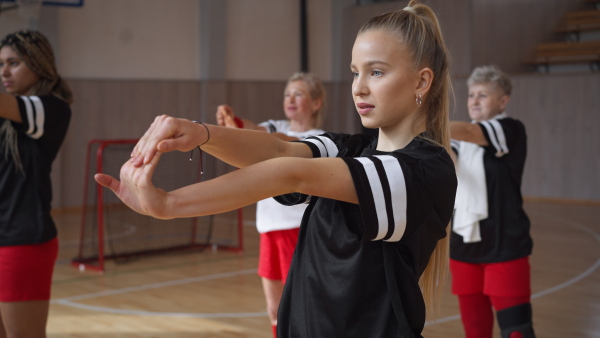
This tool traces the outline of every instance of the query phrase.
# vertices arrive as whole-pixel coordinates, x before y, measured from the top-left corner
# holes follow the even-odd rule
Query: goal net
[[[171,250],[213,248],[241,251],[243,247],[242,236],[242,216],[241,209],[216,215],[168,220],[161,220],[139,214],[128,208],[109,190],[96,183],[93,177],[95,173],[104,173],[118,178],[121,165],[128,160],[137,140],[93,140],[88,143],[79,249],[78,254],[72,261],[72,265],[77,266],[81,269],[87,268],[104,270],[104,260],[112,259],[119,263],[140,255],[155,254]],[[201,181],[213,178],[226,172],[230,167],[211,156],[196,150],[191,153],[171,152],[163,154],[153,176],[153,183],[158,187],[168,191]]]

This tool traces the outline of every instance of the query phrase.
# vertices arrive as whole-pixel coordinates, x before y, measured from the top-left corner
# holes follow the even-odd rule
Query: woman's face
[[[311,98],[308,86],[304,81],[299,80],[297,81],[293,81],[288,83],[284,92],[284,100],[283,105],[286,116],[289,120],[298,121],[310,119],[320,106],[320,101],[316,101]]]
[[[493,83],[481,83],[479,84],[474,84],[469,87],[468,101],[467,104],[470,118],[474,121],[479,122],[488,120],[501,113],[504,111],[509,100],[509,96],[505,94],[502,89],[497,88]]]
[[[351,68],[354,78],[352,86],[352,93],[355,105],[364,126],[368,128],[395,128],[401,126],[409,116],[413,116],[417,111],[417,106],[415,102],[416,92],[419,82],[419,73],[413,69],[411,57],[404,46],[395,35],[381,30],[371,30],[358,35],[353,46]]]
[[[18,95],[28,95],[31,88],[39,81],[40,77],[30,69],[27,65],[15,52],[11,46],[5,46],[0,49],[0,74],[2,81],[2,83],[9,94]]]

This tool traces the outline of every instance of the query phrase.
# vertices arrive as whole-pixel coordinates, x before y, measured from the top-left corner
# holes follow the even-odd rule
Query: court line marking
[[[87,310],[107,313],[131,315],[148,316],[178,317],[211,318],[260,317],[267,316],[266,312],[222,313],[195,313],[161,312],[130,310],[94,306],[78,303],[74,301],[99,297],[121,294],[165,287],[243,275],[256,273],[258,269],[249,269],[225,273],[183,279],[165,282],[155,283],[118,289],[99,292],[63,298],[51,300],[50,304],[59,304]],[[532,294],[532,299],[534,299],[550,294],[570,286],[581,280],[597,270],[600,266],[600,256],[593,265],[578,275],[560,284],[542,291]],[[594,238],[600,246],[600,235],[587,226],[577,222],[557,216],[544,214],[535,212],[527,212],[531,215],[536,215],[541,217],[552,218],[560,223],[566,224],[579,229]],[[433,321],[426,321],[425,326],[435,325],[460,319],[460,314],[446,317]]]

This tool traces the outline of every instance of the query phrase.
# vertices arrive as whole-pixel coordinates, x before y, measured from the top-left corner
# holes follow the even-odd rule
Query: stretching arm
[[[203,150],[227,163],[240,168],[269,159],[279,157],[297,157],[312,158],[312,153],[309,147],[300,143],[286,142],[276,138],[267,133],[250,130],[221,127],[207,124],[203,125],[184,119],[180,119],[164,115],[158,116],[136,146],[132,154],[132,162],[135,167],[150,163],[157,152],[165,152],[177,150],[182,151],[189,151],[201,144]]]
[[[231,107],[227,105],[219,105],[217,109],[216,117],[217,125],[231,128],[235,128],[256,130],[266,132],[269,130],[266,127],[258,125],[253,122],[249,120],[236,117]],[[298,138],[296,137],[289,136],[283,133],[275,132],[270,134],[284,141],[289,141],[298,140]],[[241,127],[237,124],[235,120],[236,118],[242,121],[242,125]]]
[[[169,192],[156,188],[152,183],[152,175],[160,157],[160,152],[150,163],[139,166],[133,165],[133,161],[129,161],[121,168],[120,181],[103,174],[96,174],[97,182],[111,189],[122,201],[136,212],[157,218],[166,219],[214,214],[236,209],[256,202],[265,198],[293,192],[297,192],[315,196],[320,196],[352,203],[358,203],[358,199],[349,169],[341,158],[318,158],[314,159],[296,158],[278,158],[258,163],[211,180],[191,185]]]
[[[8,119],[17,122],[22,122],[21,115],[20,115],[17,101],[16,97],[10,94],[0,93],[0,117]]]
[[[477,144],[481,146],[488,146],[489,144],[483,133],[479,124],[459,121],[452,121],[450,124],[451,138],[461,141],[471,142]]]

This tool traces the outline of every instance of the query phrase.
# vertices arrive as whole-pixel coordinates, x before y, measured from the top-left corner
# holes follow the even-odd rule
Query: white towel
[[[486,179],[483,162],[484,148],[476,144],[462,141],[457,142],[453,140],[454,145],[458,143],[458,158],[456,167],[457,173],[458,184],[455,203],[455,211],[453,225],[453,231],[462,236],[465,243],[471,243],[481,241],[479,225],[479,221],[488,218],[488,208]]]

